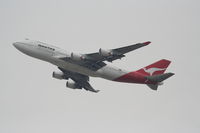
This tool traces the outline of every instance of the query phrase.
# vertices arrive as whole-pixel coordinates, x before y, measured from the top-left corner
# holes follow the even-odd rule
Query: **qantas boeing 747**
[[[136,44],[114,49],[102,49],[100,48],[98,52],[94,53],[84,54],[80,54],[72,52],[71,53],[54,46],[38,41],[24,40],[26,41],[12,43],[16,48],[23,53],[33,57],[41,60],[46,61],[57,66],[60,71],[53,72],[52,77],[58,79],[63,79],[67,80],[66,86],[73,89],[80,89],[84,88],[86,90],[94,92],[98,92],[100,90],[95,90],[89,83],[89,76],[96,77],[100,77],[109,80],[120,82],[132,83],[145,84],[153,90],[157,90],[158,86],[163,84],[163,81],[170,77],[174,75],[174,73],[164,73],[168,66],[169,66],[170,62],[169,60],[163,59],[145,67],[136,71],[131,72],[118,68],[106,63],[105,61],[111,62],[117,59],[120,59],[126,56],[124,54],[129,52],[148,45],[151,42],[138,43]]]

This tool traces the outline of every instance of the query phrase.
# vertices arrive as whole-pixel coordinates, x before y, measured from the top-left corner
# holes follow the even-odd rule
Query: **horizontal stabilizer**
[[[156,85],[152,84],[147,84],[147,86],[151,88],[153,90],[157,90],[158,86],[156,83]]]
[[[154,82],[161,82],[165,80],[174,75],[174,73],[164,73],[166,74],[155,75],[151,76],[147,76],[146,78],[151,81]]]

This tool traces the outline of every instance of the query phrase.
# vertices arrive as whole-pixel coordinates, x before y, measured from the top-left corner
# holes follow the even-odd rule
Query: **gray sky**
[[[60,1],[42,0],[0,0],[0,42],[1,46],[0,59],[1,73],[0,80],[1,84],[0,91],[0,132],[5,133],[41,133],[45,132],[52,133],[56,132],[61,133],[71,132],[72,133],[97,133],[108,132],[123,133],[121,132],[131,133],[135,132],[140,133],[167,133],[171,132],[182,133],[200,133],[200,91],[199,84],[200,64],[199,59],[200,41],[199,37],[200,33],[200,11],[200,0],[108,0],[66,0]],[[12,46],[12,42],[23,40],[24,38],[28,38],[45,42],[55,45],[69,51],[82,52],[82,53],[95,52],[100,48],[114,48],[144,41],[152,41],[152,44],[128,54],[123,60],[115,61],[113,64],[119,67],[133,71],[161,59],[165,58],[173,61],[168,70],[177,74],[166,81],[164,85],[160,87],[157,92],[150,90],[146,85],[129,84],[125,84],[103,80],[98,78],[91,78],[91,83],[94,88],[102,90],[97,94],[91,93],[86,91],[72,90],[65,87],[65,81],[56,80],[51,77],[53,71],[58,70],[55,66],[27,56],[21,53]]]

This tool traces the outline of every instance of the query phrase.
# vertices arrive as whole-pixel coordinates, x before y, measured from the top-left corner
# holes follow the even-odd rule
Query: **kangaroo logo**
[[[159,71],[166,70],[166,68],[147,68],[149,69],[144,68],[143,69],[145,72],[150,74],[150,76],[152,76],[154,72]]]

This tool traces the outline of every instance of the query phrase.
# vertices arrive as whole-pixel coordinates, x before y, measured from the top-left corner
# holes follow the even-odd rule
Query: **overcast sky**
[[[200,65],[200,1],[198,0],[70,0],[54,0],[0,0],[0,44],[1,48],[0,59],[1,74],[0,79],[1,84],[0,91],[0,133],[42,133],[46,132],[51,133],[100,133],[105,132],[112,133],[167,133],[171,132],[180,133],[200,133],[200,89],[199,85]],[[164,85],[159,87],[158,91],[153,91],[144,85],[130,84],[113,82],[98,78],[91,78],[90,82],[95,89],[102,90],[97,94],[81,90],[72,90],[65,87],[66,81],[53,79],[52,72],[57,70],[57,67],[45,62],[26,56],[12,46],[12,42],[24,40],[24,38],[42,41],[62,48],[69,51],[79,52],[83,53],[96,52],[100,48],[115,48],[145,41],[153,41],[150,45],[127,54],[126,58],[113,62],[113,65],[132,71],[136,70],[164,58],[172,61],[168,71],[176,74],[166,81]]]

